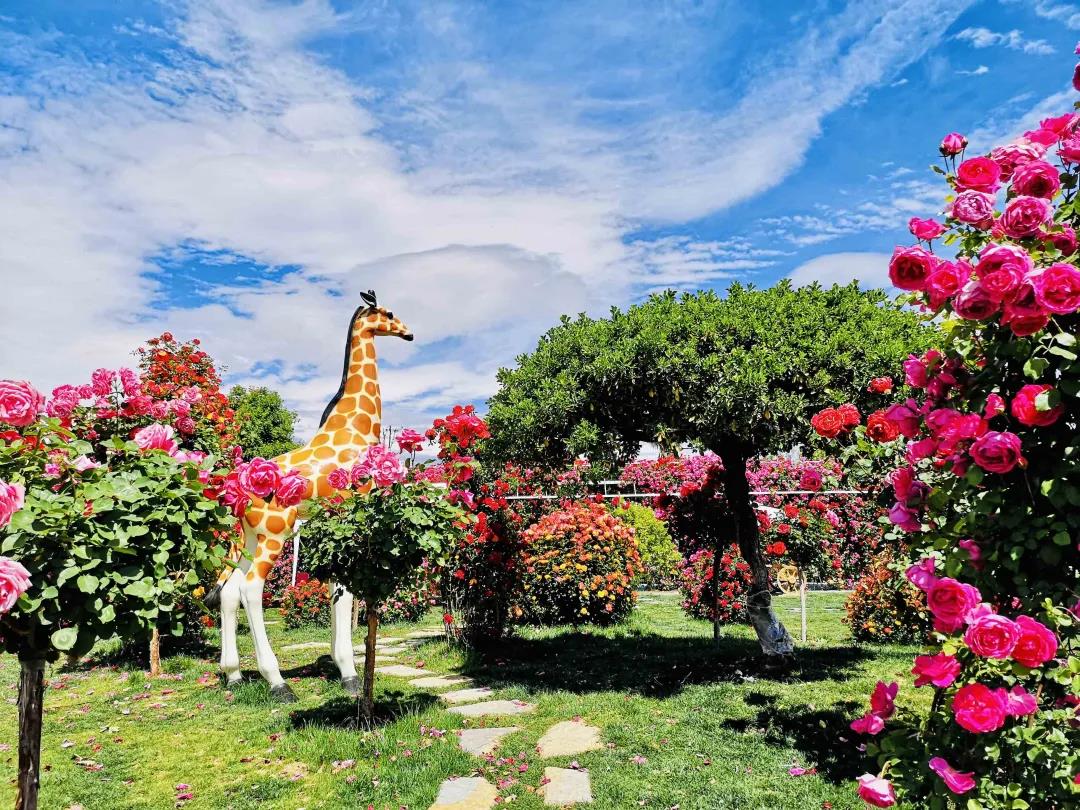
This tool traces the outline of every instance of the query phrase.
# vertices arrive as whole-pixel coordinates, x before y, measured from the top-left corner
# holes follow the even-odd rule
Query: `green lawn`
[[[362,734],[349,726],[357,713],[334,679],[326,650],[284,650],[285,645],[328,638],[328,631],[286,631],[280,622],[268,627],[284,671],[301,701],[295,706],[276,706],[254,671],[248,636],[240,647],[250,680],[230,694],[219,686],[214,659],[168,658],[167,677],[151,681],[136,669],[100,667],[51,672],[43,748],[43,808],[172,808],[182,784],[195,795],[184,808],[363,808],[427,810],[444,778],[482,771],[493,783],[503,779],[500,794],[522,809],[544,807],[537,791],[545,765],[568,765],[570,758],[541,761],[533,751],[537,740],[553,723],[578,716],[602,729],[606,747],[575,758],[591,774],[595,808],[821,808],[861,808],[849,780],[866,769],[847,728],[877,679],[908,678],[912,648],[854,646],[841,620],[843,594],[811,594],[810,641],[800,649],[795,670],[779,676],[757,670],[754,644],[746,627],[727,627],[719,649],[713,646],[710,625],[684,617],[674,597],[647,594],[626,624],[607,630],[529,629],[486,653],[467,655],[436,639],[396,659],[438,673],[457,671],[497,690],[494,696],[538,703],[535,714],[491,720],[486,725],[520,725],[523,730],[504,740],[497,759],[486,762],[458,750],[454,730],[482,724],[448,713],[432,692],[412,689],[404,679],[377,675],[376,693],[385,720],[378,730]],[[0,731],[6,777],[0,784],[0,806],[12,802],[16,742],[15,689],[17,662],[0,658],[0,682],[10,690]],[[797,599],[782,597],[777,603],[789,628],[798,628]],[[401,637],[416,626],[388,626],[382,637]],[[795,763],[818,773],[793,778],[787,771]],[[901,689],[901,702],[913,699],[912,689]]]

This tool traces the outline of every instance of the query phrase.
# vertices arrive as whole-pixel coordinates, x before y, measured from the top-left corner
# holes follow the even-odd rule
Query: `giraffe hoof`
[[[341,680],[341,685],[344,691],[351,697],[355,697],[359,696],[362,690],[361,684],[359,679],[356,675],[351,677],[343,678]]]
[[[276,686],[270,688],[270,696],[277,702],[282,703],[294,703],[298,702],[298,698],[290,687],[286,683],[282,683]]]

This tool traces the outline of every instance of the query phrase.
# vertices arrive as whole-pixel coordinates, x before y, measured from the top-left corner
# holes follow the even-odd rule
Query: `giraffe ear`
[[[369,290],[360,294],[363,301],[367,304],[372,307],[377,307],[377,301],[375,293],[373,290]]]

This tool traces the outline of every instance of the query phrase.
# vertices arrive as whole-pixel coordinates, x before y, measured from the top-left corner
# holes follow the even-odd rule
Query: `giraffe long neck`
[[[378,381],[377,364],[373,333],[360,330],[359,324],[352,329],[349,341],[340,394],[327,410],[323,423],[313,439],[312,444],[327,443],[339,449],[350,446],[360,449],[379,440],[381,428],[381,394]],[[319,442],[320,435],[326,437]]]

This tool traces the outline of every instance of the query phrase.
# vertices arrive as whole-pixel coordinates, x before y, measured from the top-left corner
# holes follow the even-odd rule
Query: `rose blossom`
[[[100,368],[91,373],[91,384],[94,396],[107,396],[111,394],[113,383],[116,378],[116,373],[110,369]]]
[[[73,460],[72,465],[76,471],[80,472],[101,467],[101,464],[85,455],[80,455]]]
[[[960,317],[966,320],[985,320],[994,314],[1000,306],[977,279],[967,282],[953,300],[953,310]]]
[[[926,361],[918,356],[912,354],[901,364],[904,371],[906,384],[915,388],[925,388],[928,380],[928,371]]]
[[[1053,211],[1051,204],[1045,199],[1029,196],[1016,196],[1007,203],[1001,218],[1001,224],[1005,234],[1013,238],[1023,238],[1035,235],[1041,227],[1051,222]]]
[[[284,507],[291,507],[301,502],[307,490],[307,480],[301,475],[299,471],[294,469],[282,476],[276,488],[275,495],[275,500],[278,505]]]
[[[939,237],[947,231],[947,227],[931,218],[923,219],[915,217],[910,219],[908,224],[909,230],[916,239],[929,242]]]
[[[919,479],[913,467],[900,467],[889,474],[888,480],[898,501],[908,505],[921,505],[930,491],[929,485]]]
[[[1077,251],[1077,237],[1074,229],[1068,223],[1063,223],[1058,226],[1061,230],[1055,230],[1047,232],[1043,237],[1044,241],[1049,241],[1059,251],[1065,256],[1070,256]]]
[[[169,406],[167,402],[163,401],[156,401],[152,403],[149,413],[152,417],[159,420],[165,419],[169,414]]]
[[[372,445],[366,451],[361,461],[357,466],[362,471],[364,475],[371,478],[377,487],[384,487],[403,480],[405,476],[405,471],[397,454],[381,445]],[[354,482],[358,469],[354,467]]]
[[[936,310],[943,306],[945,302],[957,293],[970,278],[973,268],[965,261],[959,260],[955,262],[941,261],[928,278],[925,288],[931,307]]]
[[[896,801],[895,793],[890,780],[870,774],[864,774],[858,778],[858,794],[863,801],[870,805],[883,808],[895,805]]]
[[[918,291],[924,288],[927,278],[935,267],[937,261],[934,256],[919,246],[904,247],[896,246],[889,267],[889,277],[894,286],[900,289],[911,291]]]
[[[340,490],[349,488],[351,481],[350,473],[347,468],[339,467],[329,473],[327,477],[327,482],[332,488]]]
[[[1043,624],[1025,615],[1021,615],[1015,620],[1020,632],[1020,637],[1012,653],[1013,659],[1024,666],[1035,669],[1050,660],[1056,655],[1058,648],[1058,640],[1055,634]]]
[[[843,425],[845,429],[849,429],[860,424],[861,420],[861,414],[855,405],[851,403],[846,403],[839,406],[837,410],[843,421]]]
[[[982,554],[981,548],[974,539],[964,539],[957,542],[957,546],[967,552],[971,561],[975,563],[980,561]]]
[[[981,252],[974,270],[978,274],[980,284],[992,300],[999,302],[1011,295],[1019,286],[1026,274],[1033,270],[1034,264],[1029,254],[1021,247],[1009,244],[992,244]]]
[[[0,480],[0,527],[8,525],[13,515],[22,508],[24,501],[25,489],[22,484],[14,483],[7,483]]]
[[[850,723],[850,728],[857,733],[869,735],[873,736],[881,732],[884,728],[884,720],[877,715],[868,711],[865,715]]]
[[[917,404],[912,398],[903,403],[895,403],[885,410],[885,417],[896,425],[901,435],[907,438],[913,438],[918,435],[922,419]]]
[[[837,437],[844,429],[843,417],[836,408],[826,408],[812,416],[811,421],[811,425],[818,434],[824,438],[831,439]]]
[[[243,517],[251,499],[248,493],[240,482],[238,472],[234,470],[226,476],[219,494],[219,500],[224,504],[229,507],[233,515],[237,518]]]
[[[938,579],[935,574],[936,567],[935,560],[931,557],[927,557],[908,567],[905,572],[905,577],[915,586],[924,592],[929,590]]]
[[[972,190],[989,193],[996,191],[1000,186],[1001,168],[995,161],[988,157],[975,157],[962,162],[957,169],[956,176],[957,188],[961,190]]]
[[[1028,692],[1023,686],[1019,684],[1012,687],[1012,689],[1005,692],[1006,704],[1006,711],[1009,716],[1027,716],[1038,712],[1038,704],[1036,698]]]
[[[175,431],[171,426],[155,423],[141,429],[135,433],[133,440],[143,451],[156,450],[162,450],[170,454],[177,450],[178,446],[174,439]]]
[[[934,618],[934,627],[940,632],[949,633],[954,632],[963,626],[968,613],[980,603],[981,595],[975,587],[948,577],[936,579],[927,592],[927,605]]]
[[[19,597],[29,589],[31,582],[29,572],[21,563],[6,557],[0,557],[0,613],[6,613],[10,611]]]
[[[822,473],[816,469],[810,468],[802,471],[799,484],[799,489],[814,491],[820,491],[823,484]]]
[[[1009,656],[1020,637],[1020,628],[1011,620],[994,612],[980,617],[969,625],[964,635],[964,641],[973,652],[983,657],[1003,660]]]
[[[186,435],[190,435],[194,433],[196,429],[196,425],[194,421],[191,417],[183,417],[176,420],[176,428],[182,433]]]
[[[867,420],[866,431],[866,435],[878,443],[888,443],[894,441],[899,435],[899,430],[895,424],[885,416],[884,410],[880,410],[871,414]]]
[[[891,377],[879,377],[871,379],[867,390],[872,393],[886,394],[891,392],[894,384]]]
[[[1052,199],[1060,189],[1060,183],[1058,171],[1053,165],[1041,160],[1034,160],[1016,169],[1012,179],[1012,191],[1018,195]]]
[[[973,772],[961,772],[949,765],[947,761],[940,757],[935,757],[929,760],[929,766],[943,781],[948,789],[953,793],[959,795],[969,791],[975,787],[976,783]]]
[[[983,418],[989,420],[1003,413],[1005,409],[1005,401],[998,393],[992,393],[988,395],[986,404],[983,413]]]
[[[992,148],[989,156],[1001,169],[1001,180],[1006,181],[1013,177],[1015,171],[1021,167],[1042,157],[1046,151],[1046,145],[1037,142],[1025,141]]]
[[[995,197],[987,193],[971,190],[959,192],[949,209],[950,215],[961,222],[983,229],[991,227],[993,220]]]
[[[1073,134],[1060,141],[1057,153],[1064,162],[1073,163],[1080,162],[1080,134]]]
[[[271,495],[280,483],[281,477],[281,472],[276,462],[257,457],[237,468],[240,484],[249,493],[261,498],[266,498]]]
[[[1045,327],[1049,321],[1049,314],[1037,300],[1032,280],[1033,274],[1029,274],[1021,283],[1010,300],[1006,302],[1001,319],[1002,325],[1007,325],[1015,335],[1022,337],[1036,333]]]
[[[912,509],[901,502],[896,502],[888,513],[889,520],[896,526],[906,532],[916,532],[921,530],[922,526],[921,520],[917,511]]]
[[[941,142],[939,149],[940,153],[946,157],[951,157],[956,155],[963,151],[967,146],[968,142],[965,136],[959,133],[954,132],[946,135]]]
[[[953,697],[952,708],[957,723],[962,727],[974,733],[985,733],[998,730],[1003,726],[1007,715],[1007,700],[1004,690],[992,690],[980,683],[969,683],[961,687]]]
[[[424,436],[416,431],[409,428],[406,428],[397,435],[395,440],[399,448],[402,452],[414,452],[420,449],[424,442]]]
[[[978,466],[987,471],[999,474],[1006,474],[1018,465],[1022,467],[1026,466],[1026,461],[1021,453],[1022,446],[1020,438],[1016,434],[1006,431],[1001,432],[989,431],[974,441],[969,450],[970,456]]]
[[[1060,402],[1053,407],[1046,410],[1039,410],[1036,403],[1037,397],[1044,393],[1056,391],[1050,384],[1026,384],[1014,396],[1010,405],[1010,410],[1013,416],[1024,425],[1045,427],[1053,424],[1060,418],[1064,411],[1064,405]]]
[[[1070,314],[1080,308],[1080,272],[1070,264],[1056,263],[1048,267],[1031,273],[1027,276],[1032,284],[1037,302],[1048,311],[1057,314]]]
[[[889,719],[895,713],[895,699],[899,689],[899,684],[895,682],[887,684],[879,680],[874,689],[870,699],[871,711],[883,719]]]
[[[940,688],[945,688],[952,684],[961,671],[961,665],[955,657],[942,652],[935,655],[920,655],[916,656],[912,674],[916,675],[914,686],[919,687],[930,684]]]
[[[44,396],[27,381],[0,380],[0,421],[16,427],[24,427],[32,423],[44,406]]]

